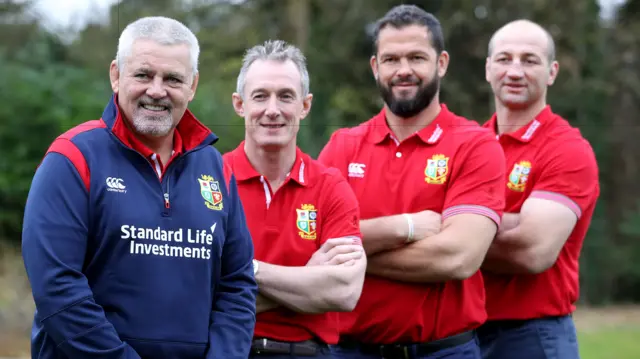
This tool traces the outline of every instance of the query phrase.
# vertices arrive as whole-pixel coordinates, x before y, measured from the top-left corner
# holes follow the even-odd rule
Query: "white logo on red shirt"
[[[365,173],[364,169],[366,166],[365,164],[357,163],[350,163],[348,166],[348,177],[352,177],[363,178]]]

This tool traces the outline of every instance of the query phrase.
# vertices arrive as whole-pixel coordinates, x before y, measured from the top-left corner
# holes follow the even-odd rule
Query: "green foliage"
[[[84,71],[64,64],[50,61],[56,54],[56,48],[46,36],[39,41],[34,41],[15,56],[17,61],[7,61],[6,57],[0,58],[0,76],[3,80],[3,85],[0,89],[0,95],[5,105],[0,106],[0,152],[4,154],[0,158],[0,237],[15,239],[19,239],[22,211],[33,173],[51,141],[60,133],[83,121],[99,117],[103,103],[109,96],[108,87],[104,80],[91,77]]]
[[[233,149],[244,138],[244,122],[233,110],[231,99],[245,49],[269,39],[280,38],[294,43],[303,49],[307,57],[314,99],[311,114],[302,122],[298,140],[300,147],[313,156],[317,155],[332,132],[341,127],[358,125],[378,112],[382,104],[369,65],[373,47],[367,31],[373,23],[393,6],[406,1],[382,0],[373,2],[364,0],[260,0],[228,1],[125,0],[111,8],[109,23],[88,25],[70,45],[63,44],[54,35],[44,33],[34,21],[7,21],[23,13],[24,6],[0,6],[0,95],[3,99],[0,115],[0,236],[19,241],[23,207],[33,173],[51,141],[62,132],[82,122],[99,117],[110,94],[107,69],[115,54],[118,37],[125,25],[140,16],[153,15],[170,16],[185,22],[197,33],[201,46],[199,88],[190,109],[221,138],[217,145],[222,153]],[[549,103],[589,139],[596,153],[600,167],[602,194],[585,243],[581,260],[582,302],[593,303],[640,299],[640,267],[635,259],[640,253],[640,212],[638,208],[637,165],[640,161],[640,131],[635,118],[640,100],[640,49],[638,17],[639,0],[627,0],[620,22],[609,28],[603,26],[598,16],[599,8],[595,0],[566,0],[559,12],[557,2],[549,0],[462,0],[454,2],[423,0],[412,2],[436,14],[442,23],[446,47],[451,59],[448,71],[442,82],[441,99],[455,112],[483,123],[492,114],[492,94],[483,74],[488,42],[493,32],[510,20],[528,18],[540,23],[553,34],[561,72],[549,93]]]

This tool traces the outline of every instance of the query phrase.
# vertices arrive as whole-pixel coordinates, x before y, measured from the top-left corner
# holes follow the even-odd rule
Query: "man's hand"
[[[262,262],[256,274],[256,278],[262,295],[297,312],[314,314],[328,312],[348,312],[353,310],[359,298],[363,284],[367,260],[359,238],[355,237],[330,238],[313,255],[304,267],[293,267],[274,265]]]
[[[498,231],[498,235],[500,235],[517,227],[520,223],[520,218],[519,213],[504,213],[502,217],[502,220]]]
[[[361,258],[364,254],[364,251],[360,243],[360,239],[356,237],[343,237],[341,238],[332,238],[327,240],[312,256],[306,265],[308,266],[327,265],[337,265],[346,264],[353,265],[357,259]]]
[[[260,313],[268,311],[276,308],[280,306],[279,303],[276,302],[266,297],[261,294],[258,294],[256,298],[256,313]]]
[[[424,239],[439,233],[442,225],[442,220],[441,215],[433,211],[425,210],[420,212],[399,214],[368,219],[360,221],[360,230],[363,236],[363,246],[368,256],[372,256],[382,252],[396,250],[403,247],[408,243]]]
[[[425,210],[423,211],[409,214],[413,223],[413,231],[412,240],[415,241],[424,239],[439,233],[441,231],[442,223],[442,218],[440,214],[436,212],[429,210]]]

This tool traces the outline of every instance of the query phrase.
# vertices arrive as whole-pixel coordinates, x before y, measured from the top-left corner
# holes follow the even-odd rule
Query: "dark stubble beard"
[[[379,90],[384,101],[387,105],[392,113],[401,118],[410,118],[415,116],[430,105],[439,90],[439,86],[440,80],[436,72],[429,83],[424,85],[422,81],[412,76],[407,79],[397,79],[392,81],[389,86],[382,84],[379,79],[376,81]],[[393,85],[400,82],[410,82],[418,85],[418,89],[414,97],[405,99],[399,99],[395,97],[392,91]]]

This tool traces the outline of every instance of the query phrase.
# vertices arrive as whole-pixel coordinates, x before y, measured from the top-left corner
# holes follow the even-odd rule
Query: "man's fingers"
[[[335,256],[329,261],[328,260],[327,264],[334,265],[339,265],[347,262],[351,260],[356,260],[362,257],[364,252],[364,251],[360,250],[360,251],[351,252],[342,254],[339,254]]]
[[[359,238],[353,237],[341,237],[337,238],[331,238],[326,241],[320,248],[319,250],[325,253],[327,253],[333,248],[337,246],[346,245],[360,244],[360,242]]]
[[[331,250],[330,249],[327,253],[328,260],[335,256],[340,254],[344,254],[358,251],[362,251],[364,249],[360,246],[354,245],[341,245],[333,247]]]

